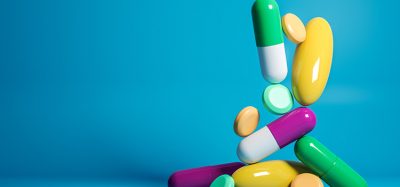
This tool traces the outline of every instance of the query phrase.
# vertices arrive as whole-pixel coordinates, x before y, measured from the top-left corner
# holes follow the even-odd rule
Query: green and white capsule
[[[275,0],[256,0],[252,8],[252,14],[254,30],[261,68],[264,79],[272,83],[278,83],[284,80],[287,74],[287,65],[281,21],[279,9],[278,5]]]

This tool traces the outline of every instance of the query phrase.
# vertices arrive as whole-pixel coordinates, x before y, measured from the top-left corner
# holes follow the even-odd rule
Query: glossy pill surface
[[[222,175],[218,177],[214,180],[210,186],[211,187],[234,187],[235,184],[233,178],[229,175],[226,174]]]
[[[245,166],[237,170],[232,176],[235,182],[235,187],[278,187],[289,187],[292,180],[299,174],[304,173],[309,171],[302,163],[291,161],[286,161],[277,160],[273,161],[267,161]]]
[[[329,24],[325,19],[317,17],[312,19],[307,25],[306,28],[307,36],[305,41],[298,45],[294,56],[292,76],[292,87],[295,98],[299,103],[305,106],[312,104],[319,99],[323,92],[327,83],[329,77],[332,60],[333,50],[333,35]]]
[[[252,7],[252,14],[254,30],[256,41],[257,48],[259,56],[259,60],[260,66],[264,79],[272,83],[278,83],[282,81],[286,78],[287,74],[287,64],[281,21],[279,7],[275,0],[256,0]]]
[[[262,98],[264,106],[266,109],[275,114],[283,114],[289,112],[293,106],[293,99],[289,89],[286,87],[280,84],[275,84],[269,86],[264,90]]]
[[[282,17],[282,24],[283,30],[289,40],[296,44],[298,44],[302,42],[306,39],[306,30],[304,25],[302,21],[295,15],[291,13],[288,13]]]
[[[304,173],[295,177],[292,182],[290,187],[322,187],[324,186],[320,178],[317,176],[313,174],[308,173]]]
[[[342,160],[338,157],[326,147],[313,137],[309,136],[304,136],[296,142],[295,147],[295,153],[298,159],[304,163],[311,170],[325,181],[329,185],[335,187],[366,187],[368,186],[365,180],[361,176]]]
[[[300,107],[286,114],[250,135],[242,140],[239,144],[237,149],[237,153],[238,157],[241,161],[249,164],[258,162],[284,147],[294,141],[298,139],[309,132],[315,127],[316,121],[316,117],[312,110],[304,107]]]
[[[280,13],[278,3],[274,0],[256,0],[252,7],[252,14],[254,31],[256,39],[256,45],[259,47],[266,46],[270,46],[280,44],[284,42],[281,23]]]
[[[260,116],[259,112],[255,107],[249,106],[244,108],[238,113],[238,114],[234,122],[234,130],[236,134],[242,137],[245,137],[253,133],[257,126],[259,121]]]
[[[221,165],[207,166],[203,167],[184,170],[175,172],[169,177],[168,184],[169,187],[199,187],[210,186],[213,181],[218,177],[224,174],[232,175],[235,171],[245,164],[238,162],[222,164]]]

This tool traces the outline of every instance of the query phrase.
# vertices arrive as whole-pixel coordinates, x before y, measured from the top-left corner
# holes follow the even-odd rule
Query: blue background
[[[196,1],[178,0],[126,1],[84,0],[46,1],[2,0],[0,4],[0,182],[3,186],[133,186],[138,185],[165,186],[168,176],[175,170],[238,161],[235,151],[240,138],[233,133],[232,127],[235,116],[244,106],[253,105],[261,110],[261,127],[279,116],[268,113],[262,106],[261,93],[268,84],[261,76],[255,44],[250,10],[253,0],[225,1],[208,0]],[[320,100],[311,106],[318,118],[317,126],[311,134],[319,139],[352,166],[374,186],[398,186],[394,182],[400,177],[398,172],[400,152],[398,115],[399,67],[398,7],[400,3],[393,1],[379,2],[371,0],[335,1],[305,0],[289,1],[279,0],[281,15],[290,12],[297,14],[305,23],[317,15],[326,18],[330,23],[334,33],[334,57],[329,82]],[[292,145],[275,154],[267,159],[295,159]],[[290,68],[295,45],[286,41],[287,56]],[[283,84],[290,86],[290,73]]]

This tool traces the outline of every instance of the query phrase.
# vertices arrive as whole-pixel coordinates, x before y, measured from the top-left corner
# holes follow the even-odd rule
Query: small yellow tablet
[[[291,184],[291,187],[322,187],[324,186],[321,180],[318,176],[308,173],[302,173],[304,174],[297,175],[293,180]]]
[[[306,39],[306,30],[304,25],[302,21],[295,15],[291,13],[288,13],[282,17],[282,24],[283,30],[288,39],[296,44],[298,44],[302,42]]]
[[[258,124],[260,116],[258,111],[255,107],[249,106],[244,108],[238,113],[238,114],[234,122],[234,130],[236,134],[242,137],[245,137],[251,134],[256,128]]]

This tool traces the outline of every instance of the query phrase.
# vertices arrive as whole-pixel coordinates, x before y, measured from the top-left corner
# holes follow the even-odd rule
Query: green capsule
[[[333,187],[368,187],[367,182],[355,171],[348,165],[317,140],[309,136],[304,136],[296,142],[295,147],[295,153],[298,159],[304,163],[307,166],[314,172],[320,176],[326,183]]]
[[[252,8],[252,13],[253,23],[257,46],[260,47],[270,46],[283,43],[284,40],[283,37],[279,7],[275,0],[256,0]]]
[[[257,48],[259,57],[260,66],[264,79],[272,83],[279,83],[284,80],[287,74],[287,63],[282,30],[281,23],[279,8],[275,0],[256,0],[252,8],[252,16]]]

